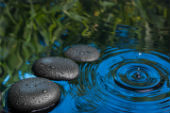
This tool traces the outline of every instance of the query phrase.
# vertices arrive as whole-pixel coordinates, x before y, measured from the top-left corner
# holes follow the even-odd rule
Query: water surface
[[[50,113],[57,113],[55,112],[64,113],[170,113],[170,46],[169,48],[170,40],[170,30],[169,17],[170,8],[166,4],[170,3],[167,1],[161,2],[158,0],[158,3],[153,4],[148,1],[151,6],[146,8],[138,7],[140,13],[138,17],[133,17],[134,21],[130,20],[128,17],[127,12],[123,12],[123,7],[119,8],[117,4],[114,6],[116,17],[114,17],[109,9],[100,16],[99,11],[94,13],[95,18],[91,19],[92,23],[88,27],[86,26],[84,31],[78,32],[85,23],[81,23],[79,28],[75,21],[68,20],[67,16],[62,17],[62,22],[66,20],[76,25],[71,32],[68,28],[61,32],[61,37],[56,40],[51,44],[46,43],[47,39],[39,34],[37,41],[28,43],[8,38],[0,37],[3,41],[6,47],[1,50],[3,54],[0,57],[3,65],[0,64],[0,81],[1,79],[0,91],[3,95],[3,102],[2,107],[6,108],[5,98],[7,89],[15,82],[22,79],[33,77],[36,77],[32,74],[31,67],[35,60],[45,56],[56,56],[65,57],[63,53],[66,48],[72,45],[79,44],[87,44],[97,48],[101,53],[100,57],[97,61],[89,63],[78,63],[80,68],[80,75],[76,80],[70,81],[53,81],[60,85],[62,94],[60,102]],[[17,65],[12,64],[19,64],[15,62],[9,63],[11,57],[5,59],[6,53],[11,53],[11,56],[18,56],[19,53],[8,50],[8,43],[17,48],[21,48],[19,59],[23,59],[20,67],[16,69]],[[21,47],[16,46],[21,43],[26,45],[23,46],[32,50],[30,51],[22,51]],[[4,9],[5,5],[0,2],[0,7]],[[134,1],[137,5],[141,6],[140,2]],[[90,14],[92,9],[85,9]],[[165,6],[164,10],[157,6]],[[110,15],[107,19],[105,18],[106,14]],[[36,49],[33,47],[34,43],[36,43]],[[35,50],[40,51],[41,52],[30,52]],[[124,6],[124,3],[120,3],[120,6]],[[27,59],[25,53],[29,54]],[[108,4],[105,1],[105,8]],[[155,10],[149,11],[150,8]],[[146,3],[146,0],[141,3]],[[164,21],[161,21],[163,17]],[[77,30],[73,30],[77,27]]]

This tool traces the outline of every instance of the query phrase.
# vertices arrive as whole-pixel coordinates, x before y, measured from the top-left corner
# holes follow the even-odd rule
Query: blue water
[[[60,102],[55,109],[50,112],[51,113],[105,113],[166,113],[170,113],[170,57],[166,55],[156,51],[148,51],[146,52],[133,49],[122,49],[109,47],[102,51],[101,52],[102,54],[100,59],[96,62],[92,63],[80,63],[80,74],[78,79],[72,82],[62,81],[54,81],[62,87],[62,94]],[[23,74],[20,70],[19,75],[20,79],[36,77],[30,73]]]
[[[170,66],[169,57],[165,55],[160,53],[156,54],[153,52],[146,52],[148,53],[138,51],[133,49],[125,49],[109,48],[105,50],[105,51],[101,59],[101,61],[96,64],[85,64],[81,67],[82,73],[77,86],[76,84],[73,91],[74,93],[74,98],[77,112],[81,112],[82,113],[86,112],[109,113],[144,113],[142,112],[151,113],[169,113],[170,111]],[[141,77],[136,77],[137,73]],[[83,96],[76,96],[81,95]]]
[[[152,4],[151,1],[146,0],[140,3],[149,2],[148,7],[144,7],[139,10],[138,7],[134,13],[134,17],[131,21],[132,15],[130,14],[125,14],[127,8],[127,12],[135,8],[130,4],[134,4],[139,0],[125,2],[116,0],[105,0],[106,4],[101,4],[103,0],[100,1],[101,6],[97,5],[89,10],[94,9],[92,12],[82,12],[83,6],[78,6],[81,8],[77,13],[92,19],[92,22],[87,22],[89,25],[88,32],[93,35],[86,36],[88,37],[82,35],[86,29],[85,22],[86,24],[86,19],[78,23],[83,25],[78,25],[74,19],[70,21],[68,15],[62,12],[58,12],[54,14],[56,21],[60,21],[61,25],[56,27],[61,27],[66,28],[61,32],[61,36],[55,37],[56,39],[53,44],[49,45],[46,41],[47,41],[40,33],[38,36],[38,42],[44,49],[36,54],[29,53],[31,54],[29,59],[25,59],[22,51],[20,52],[23,62],[24,62],[20,69],[16,70],[10,70],[8,66],[0,65],[0,75],[3,79],[0,85],[0,97],[1,95],[1,91],[4,98],[2,98],[3,104],[0,103],[0,113],[2,108],[6,109],[6,92],[11,85],[16,81],[37,76],[32,74],[31,69],[32,65],[36,59],[46,56],[59,56],[64,57],[63,52],[70,46],[78,44],[87,44],[98,49],[100,48],[101,55],[99,60],[91,63],[78,63],[80,67],[80,74],[77,80],[69,81],[53,81],[61,86],[61,96],[60,103],[49,113],[170,113],[170,50],[169,46],[170,42],[170,24],[168,20],[170,18],[168,13],[170,12],[168,4],[170,0],[163,1],[159,0]],[[17,17],[15,15],[15,9],[12,4],[4,4],[9,1],[0,0],[0,16],[1,12],[5,13],[7,5],[11,12],[11,16],[17,21]],[[2,26],[10,33],[0,33],[8,35],[2,37],[14,36],[13,29],[5,24]],[[84,31],[78,32],[68,26],[74,24],[82,29],[84,27]],[[109,2],[115,2],[113,13],[110,8],[103,13],[103,8],[110,7]],[[74,8],[64,7],[63,11],[68,10],[67,12],[71,12],[78,9]],[[53,6],[60,1],[59,0],[55,0],[49,5]],[[73,1],[80,1],[75,4],[80,5],[83,0],[72,0]],[[19,40],[18,44],[25,44],[24,40]],[[95,18],[91,18],[90,13],[94,13]],[[95,16],[95,12],[99,12],[99,16]],[[139,18],[135,17],[139,12]],[[43,10],[48,12],[48,8]],[[25,14],[20,16],[27,17]],[[164,5],[162,9],[160,4]],[[140,22],[144,22],[142,26]],[[75,15],[75,18],[80,16]],[[114,17],[118,16],[118,18],[111,18]],[[65,2],[69,3],[71,0]],[[89,8],[90,4],[86,6]],[[24,21],[23,21],[23,23],[29,23]],[[4,52],[6,55],[6,48]],[[17,33],[23,32],[22,30]],[[39,33],[39,30],[35,32]],[[119,17],[121,21],[119,22]]]
[[[118,40],[113,46],[109,46],[104,49],[98,50],[102,53],[99,60],[91,63],[79,63],[80,69],[80,74],[77,80],[71,81],[53,81],[61,86],[61,92],[62,94],[60,102],[50,113],[170,113],[170,57],[168,52],[160,52],[161,48],[154,49],[152,48],[138,47],[141,49],[135,49],[142,43],[136,37],[135,31],[138,30],[134,27],[132,27],[125,25],[118,25],[116,29],[115,34]],[[29,59],[25,64],[28,70],[26,72],[22,70],[18,70],[18,77],[20,80],[32,77],[35,77],[30,70],[35,59]],[[53,56],[58,55],[58,53],[62,53],[67,47],[60,52],[55,50],[61,47],[61,43],[56,40],[52,46],[51,51]],[[10,85],[7,85],[10,80],[13,79],[10,75],[7,75],[2,83],[5,87],[10,87]],[[43,37],[39,37],[39,43],[44,47],[48,47]],[[95,43],[89,43],[88,45],[99,48]],[[67,29],[64,33],[64,35],[68,35]],[[46,56],[46,53],[42,53],[42,56]],[[130,32],[133,31],[133,33]]]

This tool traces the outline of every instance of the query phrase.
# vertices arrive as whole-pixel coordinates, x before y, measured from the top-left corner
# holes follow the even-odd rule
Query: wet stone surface
[[[50,110],[57,105],[60,99],[60,90],[58,85],[48,80],[49,79],[42,78],[36,77],[38,78],[32,78],[26,79],[19,81],[12,85],[8,92],[7,101],[8,106],[8,110],[12,112],[13,113],[27,113],[36,112],[34,113],[44,112]]]
[[[32,71],[33,71],[35,75],[46,78],[54,80],[72,80],[78,77],[79,72],[79,68],[78,64],[77,64],[73,61],[69,59],[60,57],[45,57],[40,59],[39,59],[33,64]]]
[[[95,48],[91,46],[87,45],[75,45],[77,46],[73,46],[67,49],[64,54],[66,54],[64,55],[76,61],[81,62],[90,62],[95,61],[99,58],[100,54],[98,50]]]

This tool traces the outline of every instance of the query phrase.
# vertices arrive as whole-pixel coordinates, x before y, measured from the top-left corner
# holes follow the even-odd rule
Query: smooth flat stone
[[[80,62],[90,62],[95,61],[99,58],[100,54],[100,52],[95,48],[91,46],[87,45],[75,45],[77,46],[73,46],[67,49],[64,54],[69,58],[71,58],[73,60]]]
[[[33,64],[32,71],[33,71],[35,75],[46,78],[54,80],[72,80],[78,77],[79,72],[79,68],[78,64],[77,64],[73,61],[70,59],[59,57],[45,57],[40,59],[39,59]]]
[[[30,78],[22,80],[19,81],[12,85],[8,91],[7,99],[7,103],[9,110],[9,111],[17,113],[29,113],[34,112],[36,113],[41,111],[42,112],[50,109],[57,105],[60,99],[60,90],[58,85],[45,78],[41,78],[37,77],[38,78]]]

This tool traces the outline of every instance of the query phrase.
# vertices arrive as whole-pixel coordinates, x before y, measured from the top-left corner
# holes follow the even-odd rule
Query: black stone
[[[12,85],[8,91],[7,96],[7,104],[9,111],[11,111],[13,113],[30,113],[35,112],[35,113],[39,112],[46,113],[43,111],[47,111],[52,108],[56,106],[60,99],[60,90],[58,85],[48,80],[49,79],[42,78],[36,77],[38,78],[30,78],[19,81]]]
[[[64,54],[66,54],[64,55],[76,61],[81,62],[90,62],[95,61],[99,58],[100,54],[98,50],[95,48],[91,46],[85,45],[75,45],[77,46],[73,46],[67,49]]]
[[[34,62],[36,63],[33,64],[32,71],[33,71],[35,75],[46,78],[54,80],[72,80],[78,77],[79,71],[79,66],[73,61],[69,59],[60,57],[45,57],[43,58],[42,58]]]

